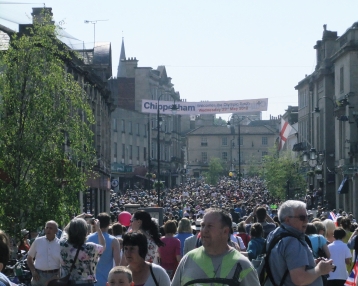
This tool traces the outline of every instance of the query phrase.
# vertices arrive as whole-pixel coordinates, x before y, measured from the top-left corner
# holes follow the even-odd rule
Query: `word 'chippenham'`
[[[268,98],[263,98],[261,99],[238,100],[234,101],[224,101],[202,102],[184,102],[180,101],[175,103],[178,109],[176,114],[184,115],[207,114],[216,114],[225,113],[242,112],[263,111],[267,111],[268,103]],[[171,114],[172,112],[173,101],[159,101],[159,106],[157,100],[142,100],[142,113],[157,113],[159,108],[159,112],[162,114]]]

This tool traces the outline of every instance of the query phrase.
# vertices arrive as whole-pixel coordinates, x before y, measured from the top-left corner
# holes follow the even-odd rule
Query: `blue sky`
[[[327,30],[337,31],[340,37],[358,18],[358,1],[352,0],[329,1],[315,0],[271,0],[244,1],[240,0],[130,0],[126,1],[118,0],[53,0],[45,2],[47,7],[52,7],[56,23],[62,21],[66,32],[83,42],[87,48],[93,47],[93,24],[84,24],[85,20],[109,20],[96,23],[96,41],[110,41],[112,45],[113,74],[116,75],[122,37],[124,38],[127,57],[135,57],[139,60],[138,65],[156,68],[159,65],[165,65],[174,85],[175,90],[180,92],[181,98],[191,101],[207,100],[212,101],[263,98],[269,98],[268,111],[263,113],[263,119],[268,119],[270,115],[277,116],[284,113],[288,105],[297,105],[297,93],[294,87],[305,75],[313,72],[315,65],[315,51],[313,47],[322,36],[323,24],[327,24]],[[44,4],[14,4],[18,3],[33,3],[37,1],[0,1],[0,24],[17,30],[17,24],[4,20],[8,19],[17,23],[29,23],[32,7],[40,7]]]

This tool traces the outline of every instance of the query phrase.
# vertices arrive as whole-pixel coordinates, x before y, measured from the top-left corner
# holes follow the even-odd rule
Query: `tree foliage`
[[[208,184],[215,185],[224,169],[221,162],[219,158],[214,158],[216,157],[212,158],[211,157],[209,164],[209,169],[208,171],[204,173],[205,180]]]
[[[225,126],[227,125],[227,121],[226,121],[220,117],[218,118],[215,117],[214,120],[214,125],[219,126]]]
[[[262,166],[261,164],[261,160],[256,157],[253,154],[248,160],[246,174],[247,176],[251,177],[255,176],[260,175],[261,170]]]
[[[93,135],[91,129],[94,119],[87,95],[72,75],[66,72],[66,65],[74,55],[56,38],[56,26],[45,20],[43,23],[35,23],[25,34],[12,36],[9,48],[1,54],[0,61],[3,71],[0,75],[0,193],[2,200],[0,207],[0,228],[13,235],[19,235],[21,229],[26,227],[34,229],[44,225],[46,221],[52,219],[62,224],[68,220],[70,215],[79,211],[78,191],[86,189],[86,181],[94,162]]]
[[[299,172],[299,160],[291,158],[290,152],[285,152],[278,154],[276,148],[272,148],[274,149],[269,150],[269,155],[264,156],[262,165],[261,174],[265,180],[269,191],[273,196],[279,197],[283,199],[287,197],[286,186],[288,180],[290,187],[290,198],[293,198],[298,191],[299,190],[304,190],[305,186],[305,179],[303,175]]]

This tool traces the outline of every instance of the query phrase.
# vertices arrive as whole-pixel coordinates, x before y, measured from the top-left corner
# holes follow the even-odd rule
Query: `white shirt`
[[[241,250],[246,250],[246,248],[241,237],[239,236],[235,236],[232,234],[231,233],[230,238],[231,241],[239,244]]]
[[[35,239],[29,250],[28,255],[35,259],[34,265],[36,269],[43,270],[43,271],[50,270],[60,269],[60,263],[61,259],[60,252],[60,247],[59,240],[56,236],[54,240],[50,241],[44,235]]]
[[[331,259],[333,260],[333,264],[337,266],[336,270],[335,272],[331,272],[330,271],[328,280],[346,280],[348,277],[348,273],[346,268],[345,259],[347,258],[351,258],[352,256],[347,244],[340,240],[337,240],[328,245],[329,250],[331,255]]]

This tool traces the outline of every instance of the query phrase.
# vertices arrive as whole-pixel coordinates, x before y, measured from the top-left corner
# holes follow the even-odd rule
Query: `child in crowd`
[[[113,267],[109,273],[108,277],[108,281],[105,286],[134,286],[134,283],[132,277],[132,272],[127,267],[121,266],[115,266],[117,267]]]

